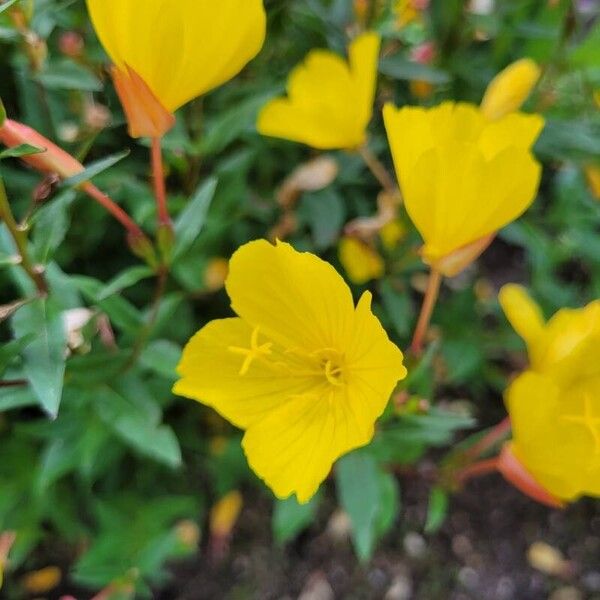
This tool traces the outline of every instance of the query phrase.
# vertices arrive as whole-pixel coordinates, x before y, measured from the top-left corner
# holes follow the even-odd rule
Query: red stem
[[[157,212],[159,225],[171,227],[171,220],[168,209],[166,193],[166,189],[164,171],[160,138],[152,138],[151,157],[153,182],[155,195],[157,206]]]
[[[442,276],[439,271],[432,269],[430,275],[417,326],[415,330],[411,347],[413,354],[418,357],[422,354],[424,341],[435,305],[439,294],[442,280]]]
[[[465,452],[465,457],[470,460],[475,460],[489,449],[505,438],[511,429],[511,423],[510,418],[508,415],[504,420],[499,423],[476,443]]]
[[[145,238],[145,235],[141,229],[122,208],[115,203],[110,197],[101,191],[89,181],[81,185],[82,190],[95,200],[100,204],[121,223],[132,237],[138,239]]]
[[[495,472],[498,467],[498,457],[493,458],[480,461],[467,466],[456,473],[456,481],[463,484],[470,479]]]

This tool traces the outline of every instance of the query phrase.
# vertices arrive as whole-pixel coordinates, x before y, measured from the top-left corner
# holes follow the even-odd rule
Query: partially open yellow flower
[[[288,98],[273,99],[262,109],[256,126],[261,134],[301,142],[318,149],[355,149],[366,142],[366,131],[372,115],[377,76],[377,69],[380,39],[376,33],[368,32],[355,39],[349,46],[349,63],[333,52],[318,49],[310,52],[304,63],[294,69],[288,78]]]
[[[260,50],[265,39],[266,17],[262,0],[179,0],[175,2],[167,0],[87,0],[90,15],[99,38],[115,65],[113,73],[117,90],[126,111],[132,136],[160,137],[173,125],[172,113],[189,101],[217,87],[235,76]]]
[[[530,152],[545,123],[540,116],[514,113],[494,122],[489,122],[477,107],[469,104],[446,102],[431,109],[412,107],[396,108],[389,104],[384,107],[384,118],[398,177],[408,213],[425,242],[422,253],[424,260],[445,275],[452,276],[458,273],[485,249],[497,231],[521,215],[533,203],[539,184],[541,167]]]
[[[396,17],[396,21],[399,28],[402,28],[413,22],[421,20],[421,13],[427,3],[422,0],[395,0],[393,7]]]
[[[181,378],[174,388],[175,393],[194,399],[212,407],[235,425],[245,430],[243,446],[251,467],[281,499],[296,493],[299,502],[307,502],[327,476],[334,461],[352,449],[365,445],[373,438],[375,421],[382,413],[397,382],[406,375],[402,353],[390,340],[370,308],[371,294],[365,293],[355,309],[350,290],[333,267],[312,254],[296,252],[290,245],[280,242],[274,246],[265,241],[254,241],[240,248],[231,259],[226,288],[238,317],[212,321],[193,337],[185,349],[178,371]]]
[[[569,502],[582,495],[600,496],[600,299],[581,309],[562,309],[545,324],[539,308],[519,285],[507,285],[500,291],[500,302],[510,322],[527,344],[530,358],[530,368],[513,382],[506,394],[506,402],[512,420],[513,437],[509,450],[541,486],[557,498]]]
[[[384,273],[384,264],[383,260],[376,250],[364,242],[354,237],[346,236],[340,240],[338,252],[340,261],[346,272],[350,280],[354,283],[360,285],[366,283],[371,280],[380,278]]]
[[[524,58],[513,63],[498,74],[489,85],[487,89],[481,105],[481,110],[485,117],[491,120],[497,120],[512,112],[518,111],[529,96],[540,78],[541,72],[540,68],[532,59]]]

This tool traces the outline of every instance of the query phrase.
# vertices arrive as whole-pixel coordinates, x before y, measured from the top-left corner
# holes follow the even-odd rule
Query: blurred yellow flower
[[[421,0],[395,0],[394,5],[394,12],[396,16],[396,21],[398,28],[402,28],[411,23],[421,20],[421,13],[427,6],[428,2]]]
[[[544,489],[563,501],[571,501],[582,495],[600,496],[600,299],[581,309],[562,309],[546,323],[539,308],[519,285],[508,285],[501,290],[500,301],[509,321],[527,344],[531,367],[513,382],[506,393],[506,403],[512,420],[513,438],[509,448],[512,454]]]
[[[600,166],[590,165],[585,168],[585,173],[589,188],[592,194],[595,199],[600,200]]]
[[[531,153],[531,147],[541,132],[544,122],[541,116],[514,113],[492,123],[485,119],[478,107],[469,104],[447,102],[430,109],[412,107],[396,108],[389,104],[384,107],[384,119],[398,177],[408,213],[425,242],[422,254],[425,261],[441,273],[448,276],[456,275],[485,249],[497,231],[521,215],[533,203],[539,184],[541,167]]]
[[[365,143],[367,128],[372,116],[376,84],[380,38],[376,33],[368,32],[356,38],[349,46],[349,63],[333,52],[322,50],[312,50],[305,61],[290,73],[287,87],[288,97],[274,99],[264,107],[258,117],[257,127],[260,134],[301,142],[318,149],[354,149]]]
[[[400,219],[393,219],[387,223],[380,229],[379,234],[382,243],[386,250],[392,250],[404,239],[407,233],[407,229]]]
[[[532,59],[524,58],[513,63],[498,74],[489,85],[482,101],[481,108],[483,115],[488,119],[493,121],[500,119],[508,114],[519,110],[528,97],[540,78],[541,72],[540,68]]]
[[[181,378],[174,387],[175,393],[197,400],[216,409],[221,415],[245,431],[242,444],[251,467],[281,499],[296,493],[299,502],[307,502],[327,476],[335,460],[352,449],[365,445],[373,438],[375,421],[382,413],[397,382],[406,375],[402,353],[391,341],[370,309],[371,295],[365,292],[355,309],[350,290],[332,266],[312,254],[296,252],[290,245],[279,242],[274,246],[265,241],[255,241],[241,247],[232,257],[226,287],[238,318],[212,321],[193,337],[185,349],[178,370]]]
[[[364,242],[355,237],[345,236],[340,241],[338,251],[340,261],[346,272],[350,280],[354,283],[360,285],[366,283],[371,280],[380,278],[384,273],[384,264],[383,260],[377,251]]]
[[[211,509],[210,516],[210,529],[211,535],[218,538],[229,537],[238,519],[243,507],[243,497],[239,491],[233,490],[220,499]]]
[[[94,27],[104,47],[115,65],[113,72],[116,87],[128,117],[132,137],[160,137],[173,125],[172,113],[189,101],[217,87],[235,76],[260,50],[265,39],[266,17],[262,0],[180,0],[176,3],[160,0],[86,0]]]

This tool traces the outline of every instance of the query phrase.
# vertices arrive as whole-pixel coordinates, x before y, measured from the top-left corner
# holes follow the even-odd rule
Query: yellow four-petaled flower
[[[390,340],[371,310],[371,294],[365,293],[355,308],[350,290],[333,267],[312,254],[296,252],[290,245],[279,242],[275,247],[264,240],[244,245],[232,258],[226,288],[238,317],[209,322],[186,346],[178,371],[181,378],[174,387],[176,393],[199,401],[213,408],[235,425],[245,430],[243,446],[251,467],[281,499],[296,493],[299,502],[308,501],[328,474],[334,461],[347,452],[368,443],[373,438],[375,421],[382,413],[397,382],[406,375],[402,353]]]
[[[370,32],[361,35],[349,45],[349,63],[333,52],[322,50],[312,50],[303,63],[290,74],[287,87],[288,97],[274,99],[263,108],[258,119],[257,127],[260,134],[301,142],[318,149],[355,149],[366,142],[366,130],[372,116],[377,74],[380,39],[377,34]]]
[[[541,486],[561,501],[571,501],[582,495],[600,496],[600,299],[581,309],[561,309],[546,324],[539,308],[520,286],[510,285],[503,288],[500,295],[501,304],[512,325],[527,344],[531,367],[511,384],[506,394],[506,402],[512,420],[513,438],[509,450]]]

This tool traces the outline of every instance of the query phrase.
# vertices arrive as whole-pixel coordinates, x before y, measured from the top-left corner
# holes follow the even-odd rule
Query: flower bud
[[[27,144],[44,150],[43,152],[22,157],[22,160],[37,170],[45,173],[56,174],[65,179],[85,171],[83,165],[73,157],[33,129],[10,119],[5,119],[0,129],[0,142],[9,148]]]

